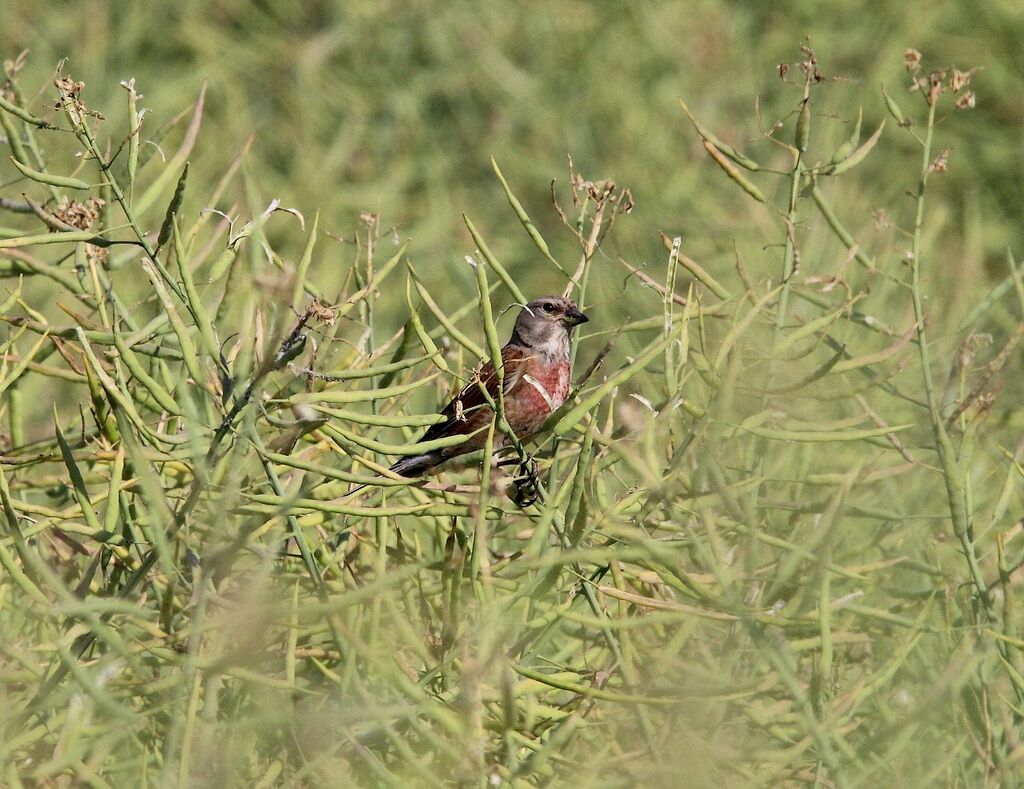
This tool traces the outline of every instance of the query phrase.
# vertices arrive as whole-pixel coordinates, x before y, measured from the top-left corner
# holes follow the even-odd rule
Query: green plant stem
[[[105,160],[87,124],[83,122],[76,127],[75,131],[76,135],[87,148],[98,164],[106,183],[123,211],[127,220],[144,251],[153,263],[167,285],[186,306],[190,306],[187,298],[181,288],[162,264],[157,259],[157,252],[147,240],[138,223],[123,191],[110,171],[110,163]]]
[[[916,195],[916,209],[911,252],[911,289],[914,313],[917,324],[917,344],[930,420],[936,448],[943,474],[954,532],[962,547],[978,600],[985,612],[986,620],[991,622],[993,617],[988,589],[975,553],[962,473],[951,441],[941,415],[933,383],[929,350],[927,341],[920,275],[922,265],[921,240],[924,217],[926,187],[931,165],[931,153],[936,109],[935,102],[930,102],[925,136],[922,145],[921,175]]]

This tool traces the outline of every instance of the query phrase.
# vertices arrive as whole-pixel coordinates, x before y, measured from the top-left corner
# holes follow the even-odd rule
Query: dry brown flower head
[[[103,199],[94,196],[89,198],[85,201],[81,202],[66,198],[62,199],[59,207],[53,213],[55,217],[68,225],[80,230],[89,230],[92,226],[99,214],[99,210],[106,203]]]

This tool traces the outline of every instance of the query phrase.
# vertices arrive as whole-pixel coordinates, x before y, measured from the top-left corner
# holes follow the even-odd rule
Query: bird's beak
[[[575,308],[570,308],[565,314],[565,322],[571,327],[573,327],[589,321],[589,318],[579,310]]]

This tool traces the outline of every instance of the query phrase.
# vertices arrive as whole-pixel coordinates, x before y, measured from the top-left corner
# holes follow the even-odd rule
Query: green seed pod
[[[889,95],[883,85],[882,90],[887,108],[890,113],[900,126],[905,125],[905,117],[896,101]]]
[[[797,122],[795,140],[797,149],[802,153],[807,151],[809,142],[810,122],[810,117],[809,98],[805,98],[802,103]]]
[[[721,151],[732,160],[746,169],[750,171],[757,171],[761,169],[760,165],[755,161],[727,144],[723,144],[719,145]]]
[[[28,155],[18,129],[10,117],[3,113],[0,113],[0,126],[3,130],[15,159],[19,162],[28,162]]]
[[[138,165],[142,118],[137,108],[137,95],[134,78],[122,84],[128,92],[128,103],[129,125],[127,170],[129,198],[133,195]]]
[[[712,157],[728,176],[757,201],[762,203],[766,202],[764,197],[760,190],[741,173],[736,167],[713,143],[704,138],[703,143],[705,148]]]
[[[186,162],[167,210],[158,238],[157,247],[161,248],[170,238],[173,226],[173,218],[180,210],[183,199],[183,197],[190,163]]]
[[[718,150],[741,166],[750,171],[757,171],[761,169],[760,164],[716,137],[696,120],[683,100],[679,99],[681,107],[702,139],[710,141]]]
[[[837,175],[848,170],[861,162],[873,148],[877,142],[885,126],[886,121],[884,118],[878,128],[866,142],[843,160],[826,171],[829,175]]]
[[[86,379],[95,418],[104,436],[113,443],[119,442],[120,438],[115,416],[111,411],[105,392],[90,366],[85,364]]]
[[[235,260],[238,254],[238,246],[227,246],[211,265],[207,277],[207,282],[213,282],[221,278],[228,270]]]
[[[860,140],[863,115],[862,108],[859,108],[857,118],[853,132],[849,138],[837,148],[829,164],[837,164],[851,155],[858,145]]]
[[[90,188],[89,184],[79,179],[71,177],[55,175],[35,170],[23,164],[16,157],[11,157],[11,161],[22,174],[34,181],[45,184],[73,189],[85,190]]]
[[[8,405],[8,424],[10,436],[10,442],[12,449],[17,449],[25,443],[25,436],[23,418],[24,410],[22,393],[16,383],[9,388],[7,393]]]
[[[42,119],[37,117],[23,108],[9,101],[0,95],[0,109],[12,114],[26,122],[39,128],[48,129],[55,128]]]
[[[567,274],[557,260],[553,257],[545,240],[508,184],[493,155],[491,159],[492,168],[501,184],[509,203],[524,229],[540,252],[563,274]]]

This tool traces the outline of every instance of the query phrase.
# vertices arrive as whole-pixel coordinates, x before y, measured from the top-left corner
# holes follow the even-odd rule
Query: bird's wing
[[[490,415],[490,408],[481,390],[482,385],[493,402],[497,400],[498,382],[493,363],[488,361],[480,369],[478,375],[460,391],[458,395],[449,402],[440,413],[446,419],[430,427],[419,441],[428,441],[449,435],[455,435],[466,432],[472,432],[481,427],[481,421],[478,415],[485,411]],[[503,394],[509,393],[522,377],[524,362],[531,355],[529,350],[518,346],[506,345],[502,350],[503,372]]]

